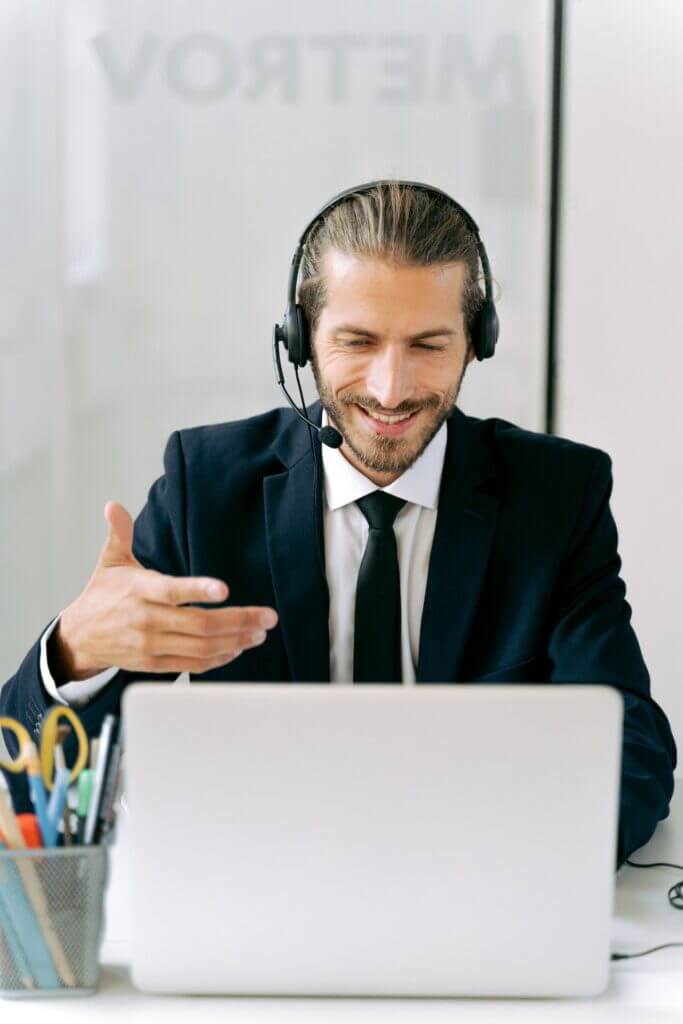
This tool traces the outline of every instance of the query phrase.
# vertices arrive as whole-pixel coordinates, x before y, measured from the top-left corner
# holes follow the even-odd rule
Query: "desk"
[[[218,997],[154,997],[139,993],[131,986],[128,967],[126,815],[120,814],[117,842],[112,852],[99,994],[93,997],[5,1002],[14,1023],[50,1019],[50,1023],[89,1021],[95,1012],[98,1021],[126,1019],[130,1024],[144,1015],[145,1024],[206,1021],[273,1022],[324,1024],[329,1021],[358,1022],[431,1022],[540,1024],[544,1022],[638,1024],[680,1024],[683,1020],[683,947],[668,949],[634,960],[619,961],[612,964],[610,986],[600,998],[571,1000],[417,999]],[[683,913],[668,905],[667,888],[683,878],[683,872],[667,868],[637,869],[624,864],[617,876],[612,950],[620,952],[636,952],[669,941],[683,941]],[[683,775],[678,775],[669,817],[659,824],[652,841],[632,855],[634,861],[683,863]]]

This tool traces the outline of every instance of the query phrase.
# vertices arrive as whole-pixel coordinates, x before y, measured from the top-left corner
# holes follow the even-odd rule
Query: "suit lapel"
[[[317,517],[324,565],[324,541],[322,507],[322,462],[320,458],[314,509],[314,483],[313,460],[307,427],[292,412],[292,418],[274,441],[273,449],[286,468],[283,472],[264,477],[263,483],[268,557],[278,613],[292,679],[296,682],[330,682],[329,634],[329,590],[318,557],[316,530]],[[310,418],[320,426],[323,406],[317,401],[309,409]]]
[[[452,418],[448,420],[448,437],[440,488],[436,527],[429,563],[427,585],[421,625],[416,682],[450,682],[456,679],[462,665],[467,637],[473,620],[486,571],[497,519],[499,502],[492,489],[483,486],[495,477],[495,466],[485,441],[483,424],[455,409]]]

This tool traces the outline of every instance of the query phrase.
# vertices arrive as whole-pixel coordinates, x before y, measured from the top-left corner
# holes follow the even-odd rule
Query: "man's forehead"
[[[322,260],[323,269],[328,285],[343,285],[352,281],[355,283],[374,280],[397,281],[409,278],[416,281],[430,281],[450,288],[462,282],[466,269],[464,262],[460,261],[451,263],[433,264],[424,266],[400,263],[392,260],[353,255],[332,248],[325,253]]]
[[[361,323],[364,329],[370,331],[383,331],[389,315],[394,329],[402,329],[408,334],[414,334],[437,323],[457,322],[461,315],[461,299],[465,268],[463,264],[452,264],[422,267],[401,265],[384,261],[351,256],[333,249],[324,255],[323,264],[326,274],[326,303],[322,313],[323,321],[329,330],[336,323]]]

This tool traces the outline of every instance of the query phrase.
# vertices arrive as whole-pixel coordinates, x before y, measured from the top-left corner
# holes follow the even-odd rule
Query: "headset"
[[[310,221],[301,235],[294,252],[289,275],[287,304],[282,324],[275,324],[273,335],[273,352],[276,377],[288,400],[297,413],[301,415],[283,386],[282,371],[277,343],[281,341],[288,353],[288,359],[297,369],[305,366],[310,358],[311,344],[309,326],[303,309],[296,301],[297,280],[306,240],[313,229],[324,216],[346,199],[368,191],[378,186],[390,184],[389,180],[377,180],[346,190],[333,197]],[[448,194],[439,189],[424,183],[403,180],[393,182],[403,187],[410,187],[444,199],[460,213],[475,236],[484,277],[485,295],[483,303],[477,312],[471,328],[471,340],[477,360],[493,357],[499,334],[499,321],[493,298],[493,289],[489,260],[476,223],[469,213]],[[325,433],[326,428],[322,428],[322,433],[311,420],[306,421],[320,433],[319,439],[332,447],[338,447],[342,442],[339,432],[330,427],[330,434]]]
[[[343,442],[342,434],[332,426],[319,427],[309,418],[297,370],[306,366],[311,356],[311,342],[309,325],[303,309],[296,301],[297,282],[305,245],[309,235],[315,227],[331,210],[350,197],[365,193],[376,187],[390,184],[389,179],[380,179],[349,188],[336,195],[321,208],[304,228],[294,251],[289,273],[287,303],[282,324],[276,323],[273,330],[272,349],[275,376],[278,384],[295,413],[307,424],[313,459],[314,478],[313,483],[313,498],[318,558],[324,579],[325,575],[323,546],[321,541],[319,520],[323,515],[319,505],[317,481],[319,452],[313,442],[314,429],[320,442],[332,448],[339,448]],[[459,212],[475,236],[484,276],[485,288],[484,300],[477,312],[470,331],[471,341],[477,360],[493,357],[499,333],[499,322],[493,299],[493,290],[489,260],[476,223],[469,213],[449,195],[441,190],[425,183],[392,179],[398,186],[414,188],[444,199]],[[285,386],[279,351],[280,341],[287,351],[289,363],[293,364],[303,411],[296,406]]]
[[[313,458],[314,478],[313,496],[318,556],[323,579],[325,579],[324,554],[320,533],[321,505],[317,503],[318,496],[317,479],[319,451],[313,442],[313,429],[321,443],[336,449],[344,442],[341,433],[331,426],[319,427],[308,416],[298,370],[309,362],[311,348],[309,328],[303,308],[296,302],[297,281],[305,243],[310,233],[323,216],[346,199],[370,190],[379,185],[389,185],[388,178],[349,188],[335,196],[316,213],[302,233],[294,251],[289,275],[287,304],[282,324],[275,323],[273,334],[273,363],[277,382],[296,414],[307,424]],[[481,361],[494,355],[499,333],[499,319],[494,305],[492,279],[488,257],[476,223],[469,213],[446,193],[435,187],[419,182],[390,179],[401,186],[419,189],[447,200],[463,217],[475,236],[484,276],[485,290],[484,300],[476,314],[471,329],[471,342],[477,359]],[[295,404],[285,387],[278,346],[281,341],[287,351],[289,362],[293,364],[303,412]],[[622,693],[629,693],[648,703],[670,728],[668,720],[663,710],[651,696],[627,685],[615,687]],[[625,956],[617,954],[614,959]]]
[[[367,192],[376,187],[391,184],[388,179],[380,179],[347,189],[336,195],[321,208],[304,228],[294,251],[289,274],[287,304],[282,322],[274,324],[272,346],[273,363],[276,380],[291,407],[308,426],[314,469],[314,513],[319,561],[324,578],[324,558],[319,526],[320,509],[316,506],[318,462],[319,452],[313,444],[312,430],[316,431],[318,440],[329,447],[338,448],[344,442],[341,433],[331,426],[319,427],[309,418],[299,378],[298,370],[308,363],[311,353],[310,329],[303,309],[296,301],[297,282],[305,244],[310,233],[326,214],[348,198]],[[493,357],[499,333],[499,322],[493,299],[493,290],[489,260],[476,223],[469,213],[449,195],[441,190],[425,183],[392,179],[398,186],[414,188],[444,199],[460,213],[475,236],[485,282],[485,295],[483,303],[477,312],[470,331],[473,349],[478,360]],[[296,406],[285,386],[279,350],[280,341],[287,351],[289,363],[293,364],[303,411]]]

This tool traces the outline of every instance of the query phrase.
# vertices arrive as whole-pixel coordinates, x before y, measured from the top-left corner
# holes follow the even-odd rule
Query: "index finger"
[[[140,592],[145,599],[161,604],[176,605],[192,602],[222,601],[226,599],[229,593],[229,588],[225,582],[215,578],[207,577],[174,577],[146,569],[141,584]]]
[[[270,629],[278,623],[277,611],[268,606],[236,606],[204,609],[187,607],[178,608],[158,605],[148,605],[145,614],[147,628],[158,632],[183,634],[193,636],[223,636]]]

